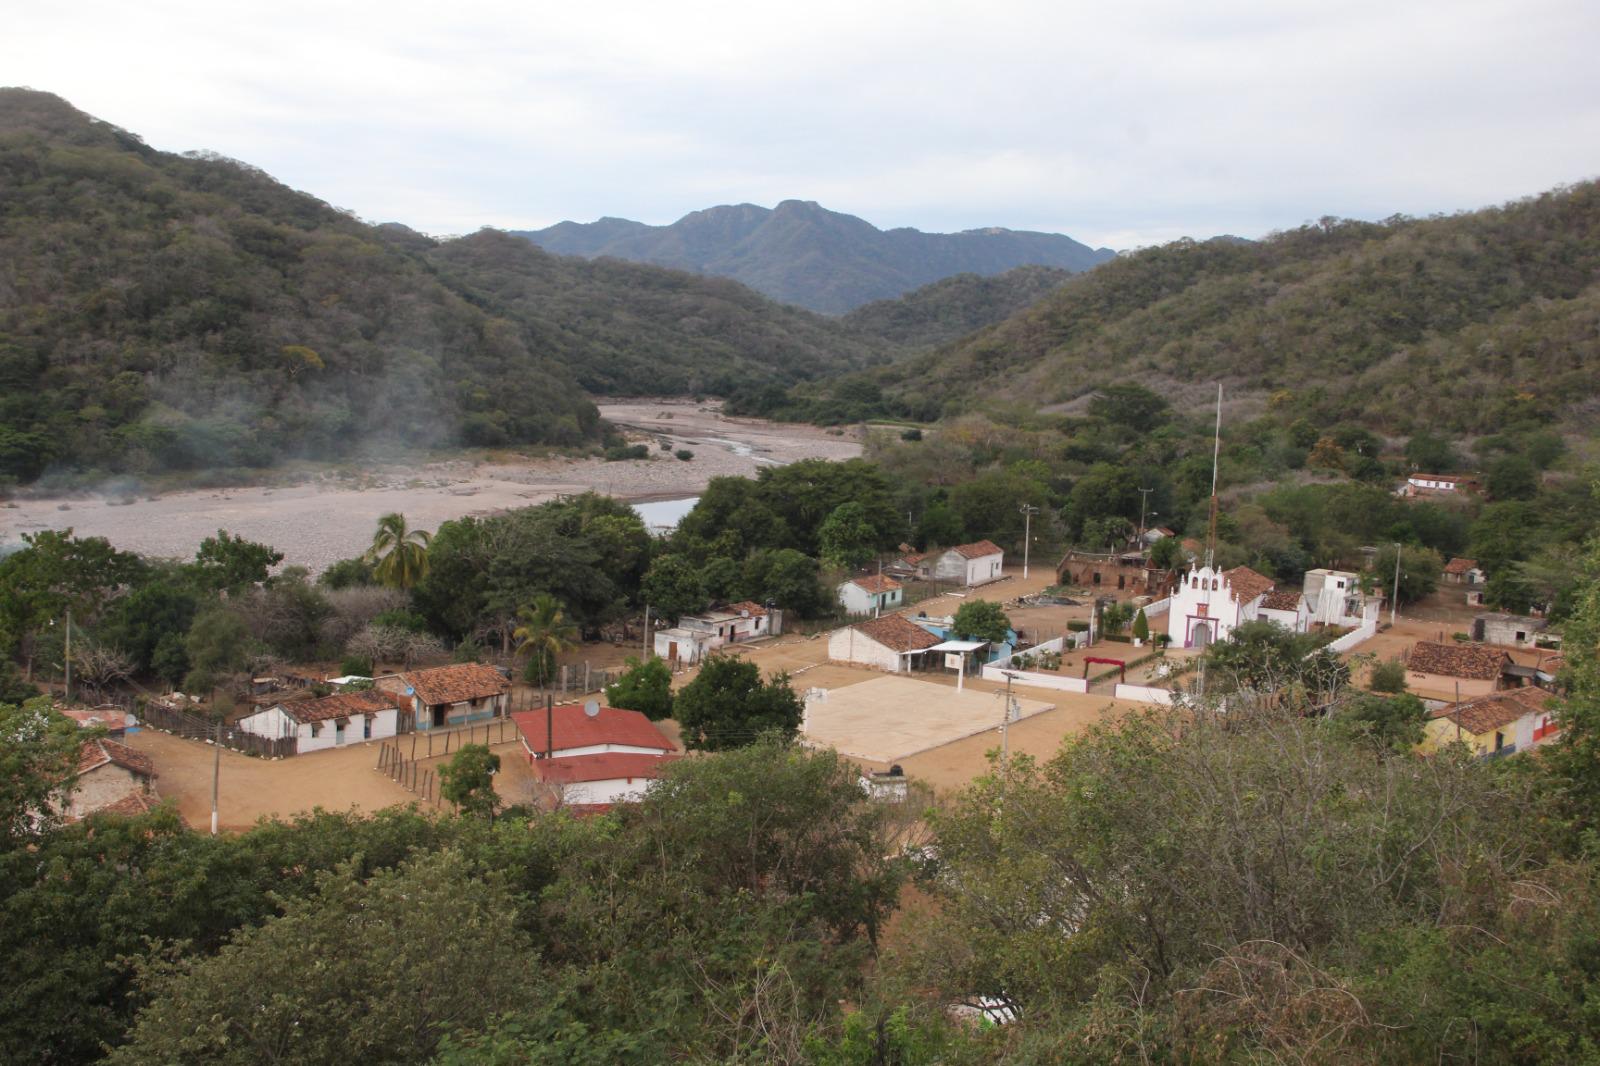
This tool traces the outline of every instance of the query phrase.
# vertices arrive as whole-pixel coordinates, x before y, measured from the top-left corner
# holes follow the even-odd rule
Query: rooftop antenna
[[[597,717],[600,711],[600,705],[597,700],[591,699],[585,702],[583,706],[584,713],[587,717],[592,719]]]

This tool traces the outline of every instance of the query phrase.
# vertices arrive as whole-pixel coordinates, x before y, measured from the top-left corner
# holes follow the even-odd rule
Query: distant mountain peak
[[[691,212],[669,225],[658,226],[607,217],[592,223],[563,222],[542,230],[517,233],[552,252],[589,258],[611,257],[733,278],[774,298],[825,313],[840,314],[873,301],[890,299],[958,274],[997,275],[1022,266],[1045,266],[1079,273],[1115,256],[1109,249],[1092,249],[1065,235],[991,227],[956,233],[929,233],[906,227],[882,230],[859,217],[831,210],[814,201],[790,198],[770,208],[748,203],[715,206]]]

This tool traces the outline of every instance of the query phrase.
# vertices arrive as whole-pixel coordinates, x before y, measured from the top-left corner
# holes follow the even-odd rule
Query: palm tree
[[[579,636],[578,627],[565,618],[563,607],[555,597],[545,592],[535,597],[531,605],[526,605],[517,610],[520,623],[511,636],[517,641],[517,651],[530,653],[529,669],[542,689],[547,687],[547,680],[554,670],[555,660],[558,655],[575,647]]]
[[[405,517],[399,513],[391,513],[381,517],[372,544],[363,557],[370,564],[374,564],[374,574],[383,584],[402,589],[412,588],[428,572],[428,550],[432,535],[426,531],[409,529]]]

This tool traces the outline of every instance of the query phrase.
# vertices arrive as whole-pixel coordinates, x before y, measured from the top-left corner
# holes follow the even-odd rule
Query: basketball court
[[[952,686],[890,675],[838,688],[807,691],[803,736],[806,741],[857,759],[886,764],[999,727],[1003,719],[1004,699],[1002,692],[969,690],[959,691]],[[1018,716],[1013,722],[1055,709],[1055,703],[1018,697]]]

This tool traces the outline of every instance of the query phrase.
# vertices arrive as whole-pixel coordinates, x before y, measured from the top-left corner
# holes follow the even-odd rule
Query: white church
[[[1277,590],[1274,581],[1243,565],[1225,571],[1202,565],[1189,571],[1173,594],[1168,611],[1168,634],[1172,647],[1201,648],[1217,640],[1228,640],[1237,626],[1250,621],[1272,621],[1295,633],[1309,632],[1314,626],[1357,627],[1377,618],[1379,604],[1361,591],[1358,574],[1321,568],[1306,572],[1302,588]]]

